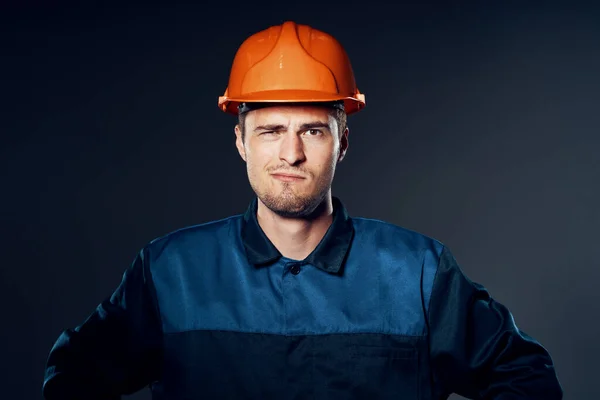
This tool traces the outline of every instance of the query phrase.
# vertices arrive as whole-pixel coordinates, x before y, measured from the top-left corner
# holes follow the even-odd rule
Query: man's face
[[[245,120],[245,138],[242,142],[240,126],[236,126],[236,145],[241,156],[246,163],[250,184],[259,199],[270,209],[281,216],[292,217],[308,216],[322,202],[330,190],[336,166],[345,154],[348,144],[348,130],[338,133],[338,125],[329,108],[315,106],[274,106],[250,111]]]

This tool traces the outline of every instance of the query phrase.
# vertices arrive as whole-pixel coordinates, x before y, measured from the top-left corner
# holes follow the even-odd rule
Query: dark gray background
[[[599,399],[598,231],[600,195],[599,117],[600,93],[600,13],[590,7],[560,6],[524,7],[485,1],[451,6],[442,4],[396,5],[338,2],[334,6],[275,3],[271,6],[253,3],[213,2],[205,5],[79,6],[55,1],[48,5],[24,2],[0,5],[1,46],[1,240],[0,301],[2,306],[0,396],[4,399],[40,399],[44,365],[50,347],[63,329],[77,325],[115,288],[138,250],[150,240],[177,228],[242,213],[253,195],[247,182],[245,168],[234,147],[233,125],[236,119],[221,112],[215,103],[226,87],[230,65],[237,48],[248,35],[289,19],[329,32],[342,42],[351,58],[360,90],[366,94],[367,109],[350,118],[350,149],[336,176],[333,193],[342,199],[352,215],[382,219],[437,238],[449,246],[470,278],[483,284],[512,311],[519,326],[539,340],[552,354],[567,399]],[[133,398],[149,399],[144,391]]]

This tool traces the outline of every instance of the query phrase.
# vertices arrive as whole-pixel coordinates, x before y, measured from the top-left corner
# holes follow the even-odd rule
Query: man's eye
[[[308,135],[313,136],[319,135],[322,134],[322,131],[317,129],[310,129],[306,131]]]

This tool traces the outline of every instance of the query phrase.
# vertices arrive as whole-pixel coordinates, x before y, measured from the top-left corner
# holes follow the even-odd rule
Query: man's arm
[[[43,397],[48,400],[113,400],[120,399],[122,394],[132,394],[158,379],[159,375],[162,333],[158,311],[152,292],[152,287],[144,250],[138,253],[132,264],[124,273],[121,283],[111,296],[100,304],[90,316],[80,326],[62,332],[50,352],[47,362],[43,386]]]
[[[526,399],[555,400],[562,399],[562,389],[557,378],[551,357],[541,344],[517,328],[512,315],[506,307],[493,299],[484,287],[472,281],[462,273],[455,259],[448,249],[444,248],[441,254],[432,292],[429,311],[430,347],[433,372],[434,387],[440,388],[440,396],[455,393],[470,399],[491,399],[495,400]]]

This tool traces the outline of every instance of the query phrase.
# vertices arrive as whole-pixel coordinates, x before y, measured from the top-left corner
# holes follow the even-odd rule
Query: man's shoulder
[[[398,245],[402,245],[414,250],[431,249],[435,249],[437,253],[445,246],[439,239],[424,233],[401,225],[378,219],[363,217],[352,217],[353,223],[357,232],[366,238],[369,238],[382,244],[394,243]]]
[[[150,240],[145,247],[154,253],[160,253],[168,247],[181,249],[190,246],[196,246],[200,243],[206,244],[207,241],[216,242],[223,242],[229,235],[230,229],[234,226],[240,223],[244,215],[238,214],[219,219],[207,221],[205,222],[186,226],[170,231],[163,235]]]
[[[404,274],[413,274],[416,280],[420,273],[426,282],[431,282],[437,270],[441,255],[446,245],[434,237],[407,227],[378,219],[359,217],[353,217],[353,223],[355,227],[356,237],[362,244],[358,247],[372,254],[376,254],[377,259],[386,261],[378,264],[387,272],[397,269],[402,269]],[[398,276],[395,271],[392,276]]]

